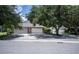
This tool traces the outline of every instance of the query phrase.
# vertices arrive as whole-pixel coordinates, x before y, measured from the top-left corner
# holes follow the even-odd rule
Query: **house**
[[[63,25],[59,30],[59,34],[64,34],[65,28]],[[52,30],[51,28],[52,33],[56,34],[56,31],[54,27]]]
[[[24,21],[22,24],[23,29],[21,30],[17,29],[13,32],[19,34],[26,34],[26,33],[30,34],[28,33],[33,34],[43,34],[43,29],[42,31],[43,28],[44,27],[38,24],[35,25],[37,26],[32,26],[34,25],[29,22],[31,21]],[[64,27],[61,27],[59,31],[59,34],[63,34],[64,32]],[[51,29],[51,32],[55,34],[56,34],[55,29]]]
[[[38,34],[42,34],[43,33],[42,30],[43,26],[36,24],[36,26],[32,26],[34,25],[29,22],[31,21],[24,21],[22,24],[23,29],[21,30],[18,29],[14,31],[15,33],[22,34],[31,33]]]

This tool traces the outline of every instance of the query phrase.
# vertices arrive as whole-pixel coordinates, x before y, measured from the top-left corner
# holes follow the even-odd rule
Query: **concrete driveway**
[[[3,54],[78,54],[79,52],[79,41],[75,41],[77,42],[73,41],[73,44],[71,40],[71,42],[69,41],[65,41],[61,40],[61,41],[56,39],[54,40],[47,40],[43,39],[45,40],[40,39],[40,40],[33,36],[29,36],[27,33],[26,35],[17,37],[12,39],[13,40],[0,40],[0,53]]]

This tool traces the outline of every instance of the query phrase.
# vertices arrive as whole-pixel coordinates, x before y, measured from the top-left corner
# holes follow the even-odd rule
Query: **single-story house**
[[[14,33],[23,34],[29,33],[33,34],[31,33],[36,34],[43,34],[43,29],[42,31],[43,28],[44,27],[38,24],[35,25],[37,26],[32,26],[34,25],[29,22],[31,21],[24,21],[22,26],[23,28],[22,30],[16,29],[14,32]],[[59,34],[63,34],[64,32],[64,27],[61,27],[60,31],[59,29]],[[51,32],[54,33],[55,33],[55,29],[51,29]]]
[[[65,29],[66,28],[62,26],[59,30],[59,34],[64,34]],[[51,28],[52,33],[56,34],[56,31],[54,27],[52,30]]]
[[[28,21],[24,21],[22,24],[23,29],[21,30],[18,29],[13,32],[21,34],[29,33],[40,34],[44,33],[42,31],[43,26],[36,24],[36,26],[32,26],[34,25],[32,24]]]

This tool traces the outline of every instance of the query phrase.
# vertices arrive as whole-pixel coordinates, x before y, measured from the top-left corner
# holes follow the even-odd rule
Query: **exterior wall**
[[[14,33],[19,34],[23,34],[27,33],[27,28],[23,28],[22,30],[16,29],[14,32]]]
[[[64,32],[64,28],[60,28],[59,30],[59,34],[63,34]],[[56,34],[55,29],[52,29],[52,33]]]
[[[32,27],[31,32],[35,34],[42,34],[43,32],[42,31],[42,27]],[[15,30],[14,33],[19,34],[24,34],[28,33],[28,27],[26,27],[21,30]]]
[[[42,28],[41,27],[39,28],[32,28],[32,33],[37,34],[42,34],[43,32],[42,33]]]

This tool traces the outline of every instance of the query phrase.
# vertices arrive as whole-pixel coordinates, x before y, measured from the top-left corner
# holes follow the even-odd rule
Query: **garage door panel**
[[[28,33],[27,32],[27,28],[23,28],[22,30],[15,30],[15,33],[22,34]]]
[[[42,28],[32,28],[32,33],[42,33]]]

